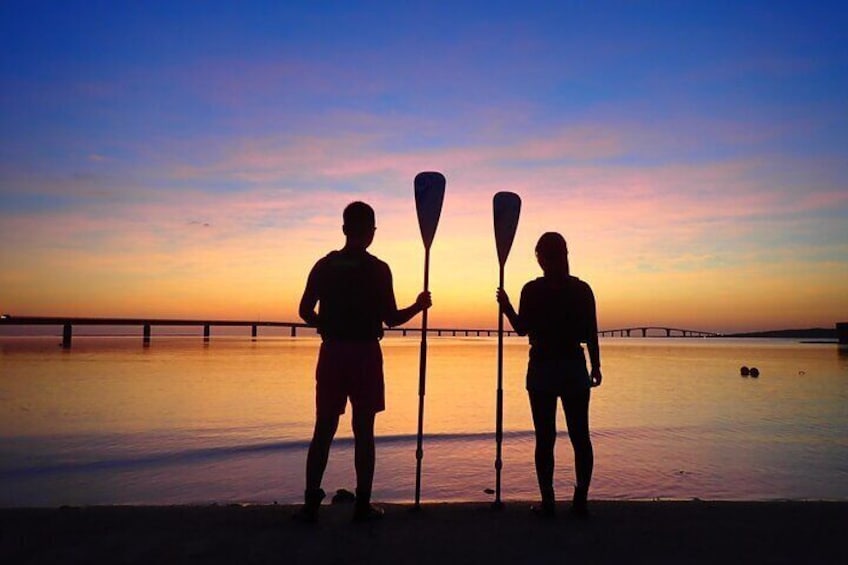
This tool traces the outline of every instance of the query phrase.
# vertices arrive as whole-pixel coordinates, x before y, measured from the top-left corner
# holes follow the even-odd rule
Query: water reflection
[[[195,338],[159,340],[146,350],[135,340],[79,338],[67,355],[49,338],[32,343],[0,341],[0,482],[5,485],[0,505],[31,505],[206,502],[210,501],[297,502],[302,495],[305,446],[311,430],[316,339],[213,339],[208,348]],[[591,410],[596,457],[595,495],[601,498],[848,498],[848,355],[834,346],[775,341],[652,339],[603,339],[605,383],[594,395]],[[483,490],[494,482],[495,339],[431,339],[426,404],[423,500],[490,500]],[[414,484],[418,338],[388,338],[384,341],[388,410],[377,421],[379,459],[375,484],[375,497],[385,501],[410,501]],[[524,387],[525,341],[507,340],[505,374],[504,498],[536,497],[529,410]],[[327,488],[350,488],[353,462],[349,434],[339,437],[326,479]],[[566,436],[561,434],[557,444],[557,489],[569,493],[572,459]],[[740,365],[758,366],[760,379],[740,379]]]

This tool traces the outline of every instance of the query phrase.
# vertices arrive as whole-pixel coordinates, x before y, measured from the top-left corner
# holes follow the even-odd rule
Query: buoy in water
[[[749,368],[746,366],[742,366],[740,370],[740,372],[741,376],[745,377],[749,376],[750,372]]]
[[[755,367],[752,367],[750,370],[750,376],[753,378],[758,378],[760,373],[759,374],[759,370]]]

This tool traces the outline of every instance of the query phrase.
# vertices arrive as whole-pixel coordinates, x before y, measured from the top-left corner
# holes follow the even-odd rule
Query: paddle
[[[505,264],[511,248],[517,228],[521,206],[521,199],[517,194],[510,192],[498,192],[493,199],[494,230],[499,264],[499,288],[504,288],[504,278]],[[503,307],[499,305],[498,324],[497,388],[496,411],[496,457],[495,461],[496,477],[495,500],[492,507],[502,509],[501,492],[502,451],[503,435],[503,325],[504,314]]]
[[[414,185],[415,200],[419,226],[425,250],[424,273],[424,292],[429,291],[429,265],[430,249],[438,223],[443,203],[446,180],[442,174],[437,172],[422,172],[415,176]],[[420,491],[423,451],[423,421],[426,372],[427,336],[428,310],[424,309],[422,316],[419,374],[419,394],[416,465],[415,508],[420,509]]]

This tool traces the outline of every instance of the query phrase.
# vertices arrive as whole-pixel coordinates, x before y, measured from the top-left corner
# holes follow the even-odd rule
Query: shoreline
[[[385,504],[386,518],[369,524],[351,524],[351,504],[323,505],[319,524],[302,524],[290,519],[296,505],[108,506],[46,508],[0,508],[0,559],[4,563],[280,563],[522,563],[587,562],[598,563],[713,563],[718,561],[738,563],[848,563],[848,545],[843,538],[848,516],[848,501],[605,501],[590,501],[592,516],[587,522],[569,517],[566,503],[561,504],[556,520],[541,520],[529,511],[530,502],[508,501],[502,510],[493,510],[489,503],[426,503],[417,511],[409,504]]]

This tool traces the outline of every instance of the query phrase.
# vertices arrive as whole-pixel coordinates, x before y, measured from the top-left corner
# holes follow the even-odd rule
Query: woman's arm
[[[522,336],[527,335],[527,328],[522,318],[515,310],[511,303],[507,293],[504,289],[500,288],[497,291],[497,301],[501,306],[504,313],[515,331]],[[524,298],[524,294],[522,290],[522,302]]]
[[[598,333],[596,307],[595,298],[590,286],[587,283],[587,311],[588,317],[587,321],[586,338],[586,343],[589,353],[591,368],[591,376],[592,386],[600,386],[602,379],[601,366],[598,339]]]

